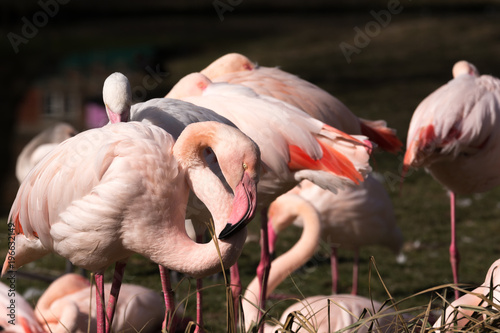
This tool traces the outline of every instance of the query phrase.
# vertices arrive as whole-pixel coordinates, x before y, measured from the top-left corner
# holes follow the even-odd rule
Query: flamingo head
[[[228,223],[219,235],[219,239],[225,239],[241,229],[254,217],[257,204],[257,185],[259,178],[261,168],[260,151],[257,145],[242,132],[229,126],[225,126],[225,130],[218,133],[224,135],[224,140],[218,145],[213,148],[218,160],[221,171],[227,183],[234,193],[232,208]],[[223,149],[222,153],[219,151]]]
[[[257,66],[252,62],[245,56],[241,54],[235,53],[229,53],[217,59],[204,69],[200,72],[212,80],[227,73],[231,73],[243,71],[249,71],[254,69]]]
[[[130,119],[130,110],[132,102],[132,95],[129,82],[126,76],[118,72],[115,72],[106,79],[103,86],[103,99],[106,109],[106,111],[111,123],[126,122]]]
[[[460,61],[459,61],[453,66],[452,73],[454,78],[455,78],[461,75],[466,74],[471,76],[478,77],[479,76],[479,72],[476,67],[472,64],[464,60]]]

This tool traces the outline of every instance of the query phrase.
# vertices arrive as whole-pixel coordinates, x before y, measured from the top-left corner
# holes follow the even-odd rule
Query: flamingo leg
[[[197,325],[194,331],[194,333],[204,333],[203,328],[202,303],[202,296],[203,280],[201,279],[197,279],[196,282],[197,294],[196,292],[197,300]],[[196,238],[197,243],[202,243],[203,239],[203,235],[197,235]]]
[[[354,252],[353,274],[352,284],[352,288],[351,293],[353,295],[357,295],[358,287],[358,282],[359,262],[359,251],[357,248]]]
[[[262,245],[261,253],[261,259],[258,267],[257,268],[257,275],[259,280],[260,290],[259,308],[263,311],[265,310],[265,302],[267,294],[267,283],[269,275],[271,263],[270,259],[268,237],[268,225],[267,208],[264,208],[261,212],[261,247]],[[263,313],[259,311],[259,321],[261,318]],[[261,325],[260,332],[263,332],[264,325]]]
[[[95,273],[96,291],[96,309],[97,329],[97,333],[105,333],[105,307],[103,306],[104,302],[104,282],[102,273]]]
[[[458,273],[460,257],[459,256],[459,252],[456,243],[456,221],[455,216],[456,218],[455,209],[455,193],[450,190],[450,204],[451,226],[451,242],[449,250],[450,254],[450,261],[452,269],[453,274],[453,278],[454,284],[458,284]],[[459,291],[455,288],[455,299],[459,299]]]
[[[234,264],[234,265],[230,267],[230,275],[231,287],[233,298],[233,303],[235,322],[235,327],[234,332],[237,332],[237,325],[239,318],[239,302],[242,290],[241,280],[240,279],[239,268],[237,263]]]
[[[125,262],[116,262],[114,274],[109,298],[107,307],[106,312],[106,318],[107,316],[106,325],[106,333],[110,333],[116,306],[123,278],[125,268],[126,264]]]
[[[334,243],[331,246],[331,265],[332,285],[332,294],[337,294],[338,292],[338,262],[337,247]]]
[[[168,269],[160,265],[159,266],[160,274],[166,309],[165,317],[164,321],[162,325],[162,331],[166,332],[167,330],[173,332],[175,328],[174,327],[173,312],[175,308],[175,305],[173,291],[171,287],[170,277],[170,273]]]

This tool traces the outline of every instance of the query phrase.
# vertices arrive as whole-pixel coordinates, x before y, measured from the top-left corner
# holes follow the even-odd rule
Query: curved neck
[[[186,233],[184,220],[186,215],[186,210],[197,210],[204,209],[204,207],[185,207],[186,198],[178,198],[180,204],[169,214],[177,214],[172,218],[176,221],[170,226],[175,237],[174,241],[163,242],[161,251],[157,251],[151,259],[169,269],[179,271],[197,278],[212,274],[222,270],[221,263],[227,268],[234,264],[241,253],[246,237],[246,227],[225,241],[218,240],[220,255],[212,241],[205,244],[199,244],[190,239]],[[225,227],[231,213],[233,201],[233,194],[225,187],[221,181],[209,168],[203,156],[204,149],[214,146],[214,127],[205,122],[203,130],[198,126],[188,127],[182,132],[173,148],[173,153],[185,174],[185,180],[187,184],[208,209],[213,217],[215,235],[219,234]],[[196,258],[196,260],[191,260],[187,258]]]
[[[301,237],[292,248],[272,262],[268,282],[267,293],[266,297],[288,276],[308,261],[312,256],[316,249],[320,235],[320,222],[317,213],[311,205],[307,203],[303,203],[297,206],[298,213],[303,219],[304,225]],[[245,320],[246,329],[249,330],[252,321],[255,321],[258,315],[258,311],[255,305],[259,303],[259,294],[260,290],[258,280],[256,276],[247,287],[242,304]],[[294,219],[290,219],[286,226],[290,225]],[[266,325],[265,331],[271,330]]]

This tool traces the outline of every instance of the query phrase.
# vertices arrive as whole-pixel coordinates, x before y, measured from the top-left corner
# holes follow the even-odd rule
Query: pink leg
[[[450,204],[451,226],[451,242],[449,250],[450,254],[450,262],[452,267],[453,277],[454,284],[458,284],[458,273],[460,257],[459,256],[459,252],[456,243],[456,231],[455,208],[455,194],[450,191]],[[455,298],[458,299],[459,297],[459,291],[455,289]]]
[[[175,308],[175,305],[173,293],[171,286],[170,279],[170,274],[169,270],[164,267],[159,265],[162,287],[164,295],[166,310],[165,318],[162,327],[164,332],[166,330],[174,332],[174,327],[173,312]]]
[[[337,248],[335,245],[331,245],[331,265],[332,285],[332,294],[337,294],[338,292],[338,263]]]
[[[106,333],[110,333],[113,320],[115,310],[118,299],[119,293],[123,278],[125,268],[126,264],[125,262],[116,262],[115,266],[115,270],[112,283],[110,295],[108,302],[106,314],[107,318],[106,323]]]
[[[96,309],[97,329],[97,333],[105,333],[105,307],[102,305],[105,304],[104,299],[104,282],[102,273],[95,273],[96,291]]]
[[[204,332],[202,327],[203,327],[202,305],[202,296],[203,280],[201,279],[197,279],[196,284],[197,282],[197,325],[195,329],[194,333],[200,333]],[[195,240],[199,243],[202,243],[203,239],[203,235],[197,235]]]
[[[233,298],[233,304],[235,320],[235,325],[234,332],[237,332],[237,325],[239,318],[239,302],[241,294],[242,289],[240,277],[238,264],[236,262],[234,265],[230,267],[230,271],[231,287]]]
[[[268,229],[267,208],[264,208],[261,213],[261,244],[262,248],[261,253],[261,260],[258,266],[257,271],[257,275],[259,280],[260,290],[260,296],[259,305],[260,309],[265,310],[265,302],[267,295],[267,282],[270,270],[270,264],[271,266],[269,251],[268,233]],[[259,312],[259,321],[262,315],[262,312]],[[260,332],[263,332],[263,324],[260,328]]]
[[[358,280],[359,260],[359,251],[357,248],[354,252],[353,274],[352,287],[351,294],[353,295],[357,295],[358,284]]]

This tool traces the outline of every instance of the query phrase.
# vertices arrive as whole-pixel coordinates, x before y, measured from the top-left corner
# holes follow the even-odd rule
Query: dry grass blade
[[[226,292],[226,311],[227,333],[235,333],[236,327],[236,318],[233,305],[234,303],[234,299],[231,288],[230,284],[228,281],[219,246],[218,240],[215,234],[215,228],[212,220],[210,220],[208,227],[211,237],[216,247],[220,262],[223,275]]]

